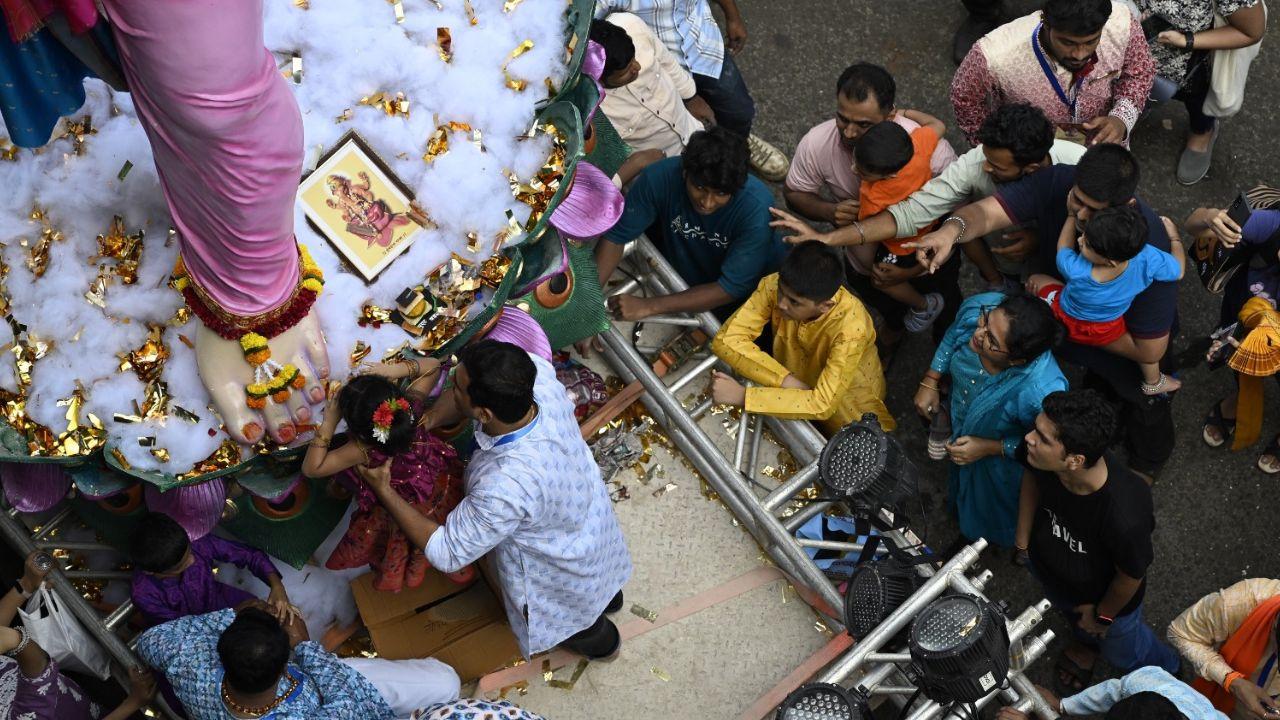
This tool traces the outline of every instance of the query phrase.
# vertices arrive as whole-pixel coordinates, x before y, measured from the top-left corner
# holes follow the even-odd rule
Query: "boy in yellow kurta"
[[[874,325],[863,304],[843,287],[844,269],[840,258],[822,243],[811,241],[796,246],[784,260],[780,272],[764,277],[750,298],[727,320],[712,343],[712,351],[740,375],[758,385],[748,388],[721,372],[713,372],[712,397],[718,403],[740,406],[751,412],[784,418],[816,420],[825,434],[831,434],[867,412],[875,413],[885,431],[897,426],[884,403],[885,381],[876,349]],[[773,352],[770,356],[754,344],[768,324],[773,328]]]

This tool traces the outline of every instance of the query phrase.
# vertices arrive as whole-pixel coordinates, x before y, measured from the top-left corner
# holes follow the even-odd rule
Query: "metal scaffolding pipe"
[[[105,627],[100,617],[73,586],[64,571],[56,564],[46,578],[64,606],[80,623],[93,638],[115,661],[112,667],[113,676],[124,688],[129,689],[128,668],[145,665],[112,631]],[[0,514],[0,534],[19,555],[25,557],[38,548],[32,542],[48,535],[45,531],[57,526],[71,514],[71,508],[66,508],[38,532],[29,537],[27,528],[16,516],[8,512]],[[153,703],[169,716],[175,720],[179,717],[170,709],[161,697],[157,696]]]
[[[704,372],[713,366],[719,361],[718,357],[713,355],[705,358],[689,368],[669,385],[666,387],[673,396],[699,376]]]
[[[676,315],[655,315],[644,318],[641,322],[646,324],[665,325],[689,327],[701,327],[701,323],[696,317],[688,317]]]
[[[751,439],[747,466],[744,472],[748,478],[754,479],[758,463],[760,445],[762,434],[762,418],[759,414],[752,416],[751,431]]]
[[[862,543],[854,543],[835,541],[806,539],[801,538],[796,540],[800,546],[807,548],[821,549],[851,552],[861,552],[864,547]]]
[[[813,484],[819,476],[819,470],[817,462],[811,462],[800,469],[791,478],[774,490],[762,500],[764,507],[772,512],[783,506],[803,489]]]
[[[41,540],[33,543],[38,548],[43,550],[56,549],[61,549],[69,551],[104,551],[119,552],[115,547],[102,543],[78,541]]]
[[[738,493],[749,492],[736,478],[726,473],[725,463],[713,460],[723,456],[646,363],[629,348],[620,333],[613,327],[600,335],[605,345],[619,361],[630,369],[647,389],[646,402],[662,408],[679,434],[678,439],[688,446],[681,449],[718,493],[732,512],[758,532],[757,539],[776,563],[814,591],[833,609],[842,607],[842,599],[835,587],[811,561],[788,532],[760,505],[753,495],[746,502]]]

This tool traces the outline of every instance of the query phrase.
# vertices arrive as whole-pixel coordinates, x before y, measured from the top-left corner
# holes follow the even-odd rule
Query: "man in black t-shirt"
[[[956,244],[1016,225],[1034,224],[1037,229],[1036,247],[1027,260],[1029,270],[1061,277],[1056,268],[1057,239],[1070,212],[1082,224],[1102,208],[1132,205],[1142,213],[1148,224],[1148,244],[1166,252],[1170,251],[1170,225],[1135,195],[1140,176],[1138,162],[1128,150],[1114,143],[1091,147],[1075,166],[1056,164],[1014,182],[1000,186],[995,195],[957,210],[939,229],[908,245],[918,248],[918,258],[932,270],[948,258]],[[1067,342],[1054,351],[1059,360],[1086,368],[1085,382],[1122,402],[1126,443],[1131,468],[1150,479],[1173,453],[1174,429],[1168,395],[1145,396],[1141,391],[1142,376],[1137,363],[1101,349]],[[1148,362],[1159,362],[1166,353],[1177,321],[1177,282],[1154,282],[1134,299],[1123,320]]]
[[[1150,487],[1105,452],[1116,427],[1115,411],[1101,394],[1091,390],[1057,391],[1044,398],[1042,409],[1018,454],[1028,468],[1023,479],[1015,543],[1020,553],[1028,552],[1031,566],[1051,603],[1069,619],[1076,639],[1064,652],[1057,666],[1061,693],[1077,692],[1090,684],[1093,665],[1099,652],[1114,667],[1123,673],[1154,664],[1176,675],[1180,664],[1178,654],[1158,639],[1142,617],[1145,576],[1153,557],[1151,537],[1155,523]]]

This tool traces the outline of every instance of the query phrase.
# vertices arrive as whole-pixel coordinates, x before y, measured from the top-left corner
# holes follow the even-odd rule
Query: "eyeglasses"
[[[998,307],[994,305],[985,305],[980,308],[980,315],[979,319],[978,330],[982,332],[982,343],[987,350],[994,353],[1008,354],[1007,350],[1000,348],[994,337],[989,327],[989,317],[992,311]]]

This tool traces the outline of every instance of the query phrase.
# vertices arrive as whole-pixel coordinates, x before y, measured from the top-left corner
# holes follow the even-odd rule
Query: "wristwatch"
[[[1194,50],[1195,40],[1195,33],[1190,31],[1183,31],[1183,35],[1185,39],[1186,45],[1185,49],[1188,51]]]
[[[1097,624],[1110,627],[1114,622],[1114,618],[1109,617],[1099,614],[1095,607],[1094,619]]]

